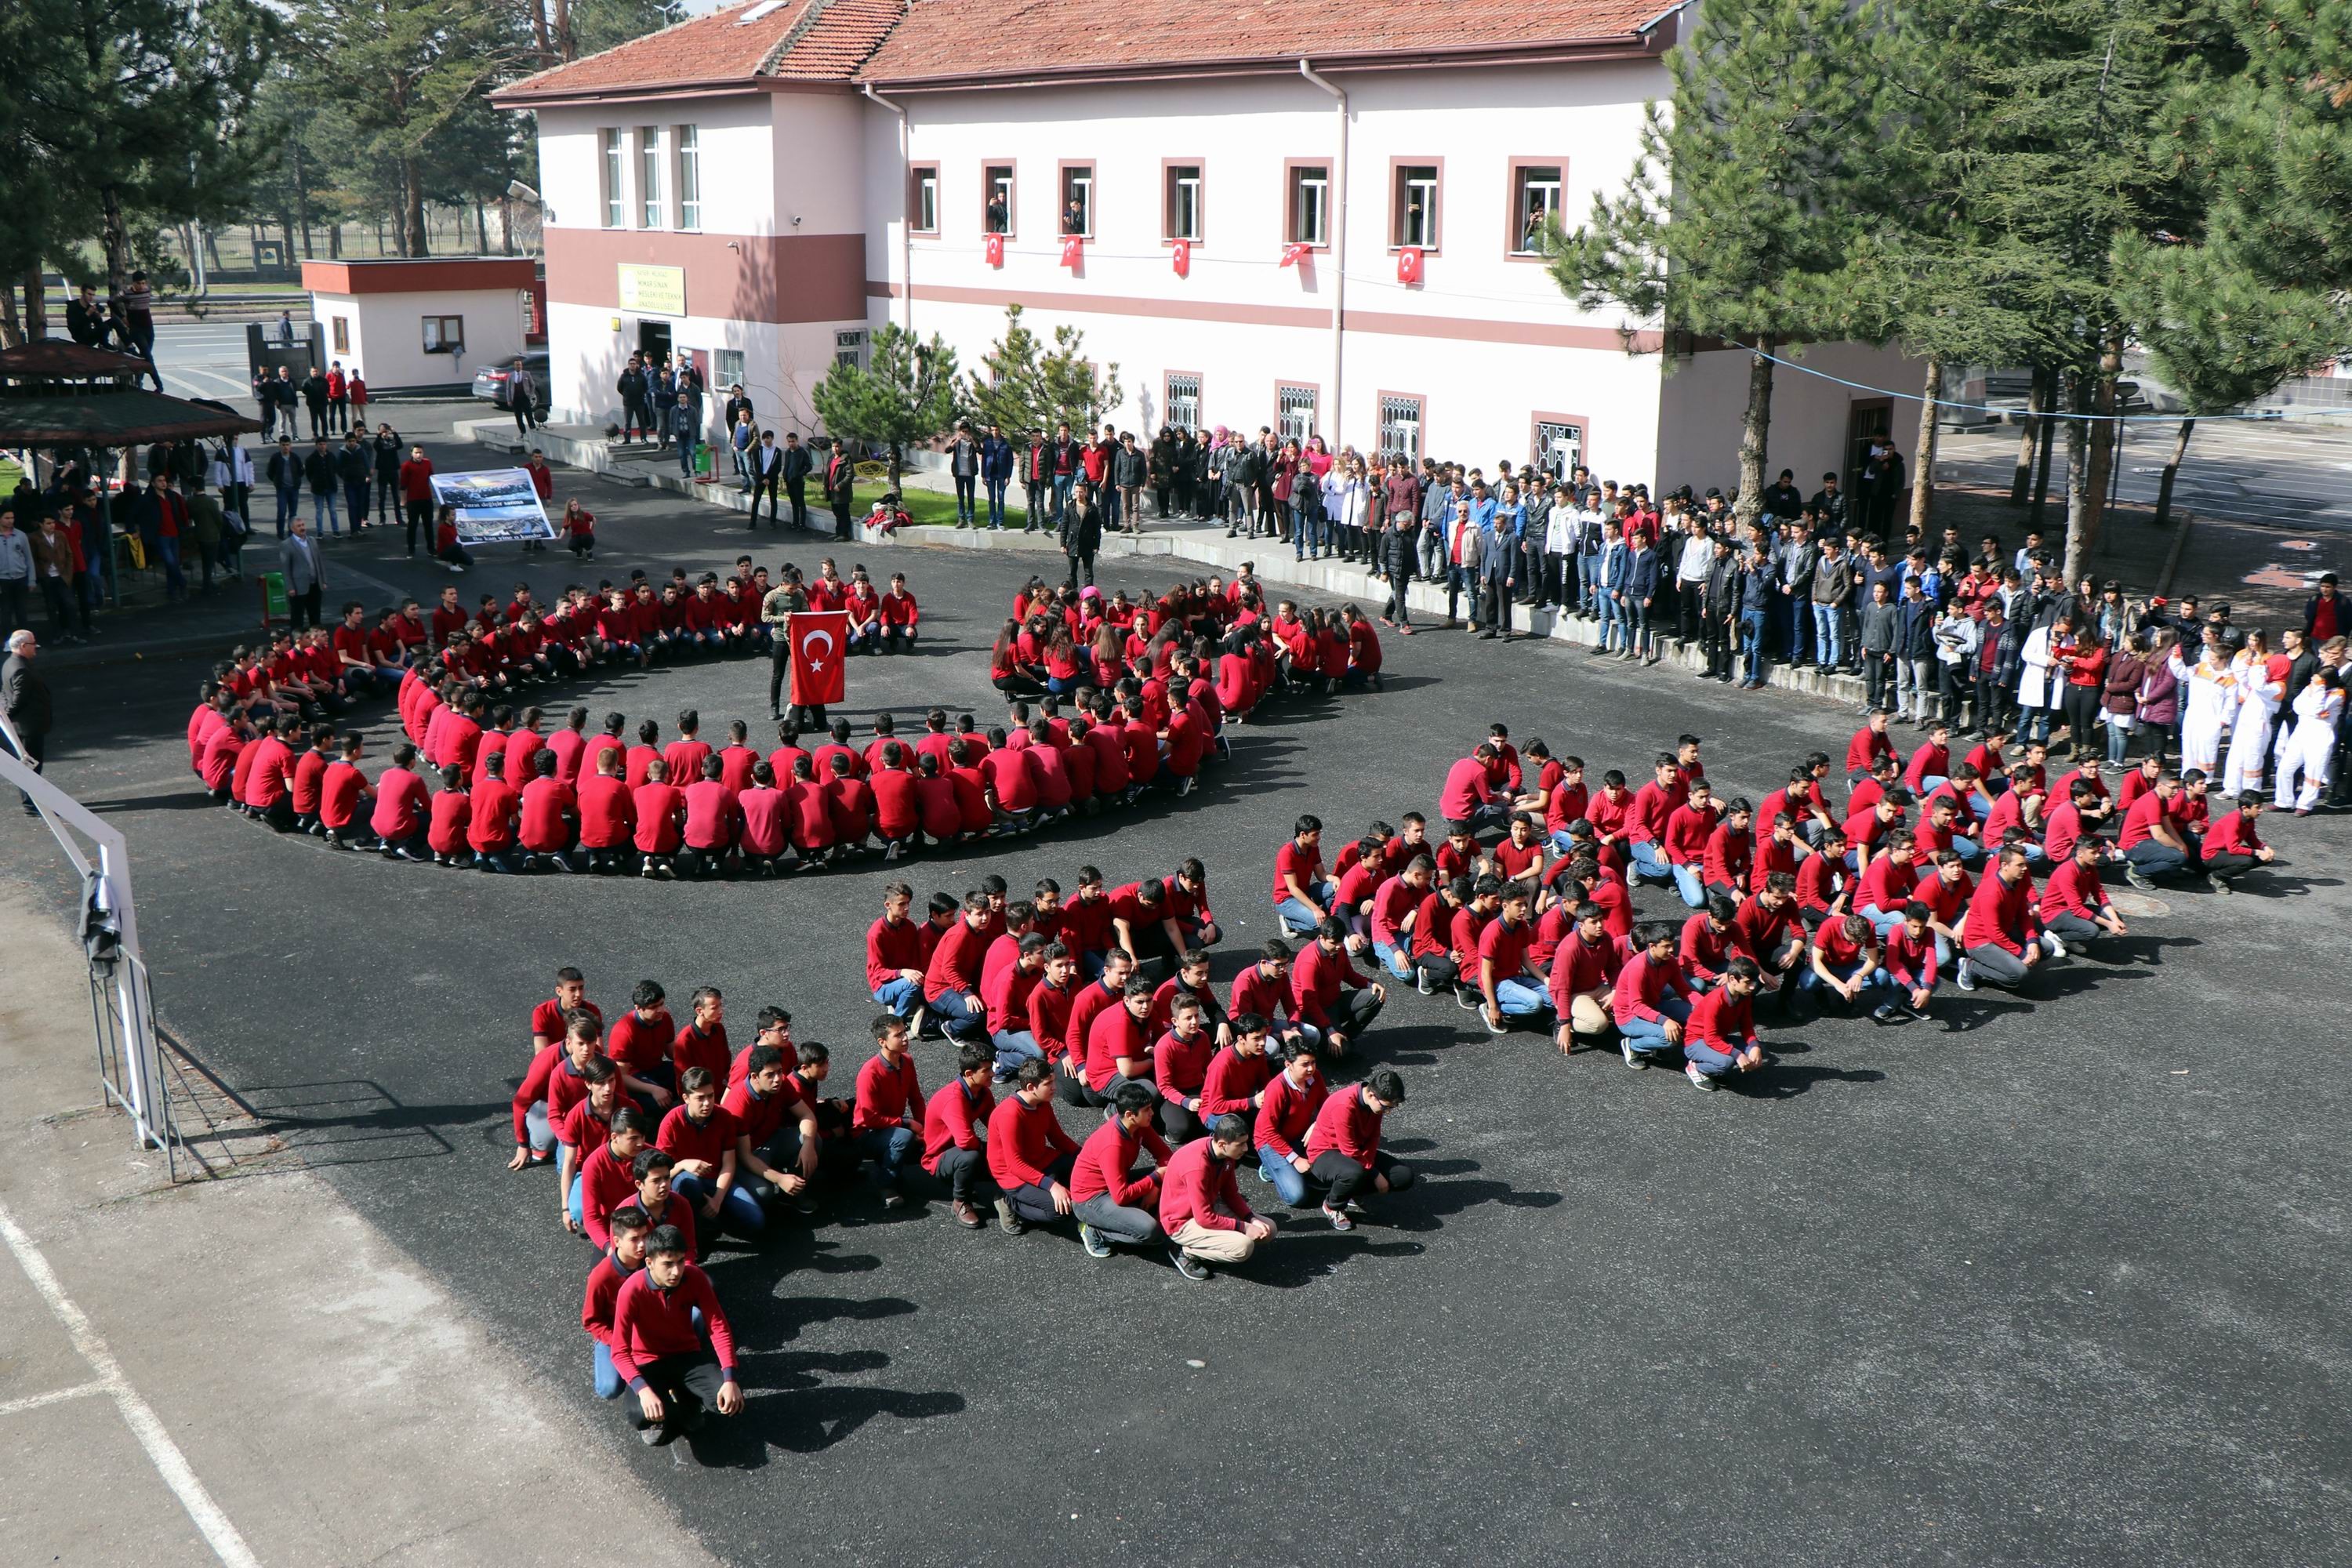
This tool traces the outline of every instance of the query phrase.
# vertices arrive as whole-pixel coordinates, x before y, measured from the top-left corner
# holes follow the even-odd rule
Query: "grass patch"
[[[954,527],[956,523],[956,497],[949,492],[908,487],[902,490],[902,500],[914,526]],[[862,518],[870,510],[873,503],[887,491],[887,481],[861,482],[855,487],[856,515]],[[1026,513],[1009,493],[1004,507],[1005,526],[1012,527],[1025,524]],[[986,496],[983,489],[977,499],[983,527],[986,515]]]

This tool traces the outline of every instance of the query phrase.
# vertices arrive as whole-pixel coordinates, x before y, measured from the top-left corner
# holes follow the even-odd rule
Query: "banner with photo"
[[[553,540],[557,533],[541,503],[529,470],[513,468],[432,475],[431,482],[436,504],[453,506],[459,543],[470,547],[499,543]]]

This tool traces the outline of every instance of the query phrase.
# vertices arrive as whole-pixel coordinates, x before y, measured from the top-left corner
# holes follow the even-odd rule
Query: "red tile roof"
[[[1674,9],[1673,0],[1319,0],[1307,10],[1280,8],[1271,0],[782,0],[747,23],[743,17],[774,0],[742,2],[514,83],[493,99],[513,108],[572,97],[747,84],[762,78],[914,84],[974,79],[1003,80],[1158,68],[1250,69],[1307,58],[1319,62],[1633,45],[1645,27]]]
[[[1455,52],[1633,41],[1645,26],[1675,8],[1674,0],[1321,0],[1305,6],[1279,5],[1268,0],[910,0],[907,15],[857,74],[875,84],[986,77],[1055,76],[1165,66],[1220,68],[1387,55],[1444,55]]]
[[[742,0],[734,4],[600,53],[538,73],[499,90],[493,101],[517,107],[578,95],[749,83],[759,78],[846,80],[901,16],[904,0]]]

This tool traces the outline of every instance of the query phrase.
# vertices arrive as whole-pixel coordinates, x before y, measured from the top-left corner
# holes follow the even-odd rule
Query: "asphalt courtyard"
[[[1240,730],[1232,760],[1189,798],[987,848],[772,884],[497,878],[352,858],[272,836],[203,802],[180,741],[201,659],[58,667],[52,774],[131,837],[146,951],[167,1021],[373,1225],[557,1391],[715,1553],[730,1563],[1064,1563],[1131,1554],[1176,1563],[2313,1563],[2349,1561],[2345,1148],[2344,822],[2271,820],[2287,866],[2235,898],[2170,890],[2116,954],[2061,965],[2032,1000],[1944,991],[1930,1025],[1818,1024],[1767,1035],[1779,1063],[1739,1091],[1702,1097],[1675,1075],[1481,1031],[1446,1000],[1398,994],[1356,1059],[1401,1070],[1409,1094],[1387,1134],[1426,1179],[1350,1236],[1292,1215],[1256,1261],[1196,1287],[1152,1255],[1091,1261],[1067,1235],[962,1232],[938,1200],[890,1215],[859,1188],[711,1269],[743,1352],[748,1413],[698,1449],[643,1450],[591,1395],[577,1310],[590,1249],[561,1229],[550,1176],[508,1173],[509,1097],[528,1055],[527,1015],[562,963],[581,965],[609,1019],[639,977],[723,987],[738,1042],[766,1002],[835,1048],[839,1090],[869,1049],[860,940],[888,879],[958,893],[994,870],[1018,889],[1090,862],[1121,881],[1202,855],[1222,921],[1221,984],[1274,928],[1266,893],[1273,853],[1302,810],[1325,817],[1335,846],[1373,818],[1433,808],[1439,778],[1490,721],[1632,774],[1684,729],[1704,735],[1711,778],[1756,798],[1806,751],[1843,746],[1852,710],[1619,668],[1556,644],[1504,647],[1445,634],[1389,639],[1389,686]],[[1032,558],[909,548],[842,552],[908,572],[929,637],[916,656],[853,665],[847,717],[945,706],[1000,718],[982,652]],[[816,558],[824,544],[744,531],[667,498],[588,486],[604,526],[597,574]],[[546,698],[640,717],[765,720],[764,667],[734,662],[580,684]],[[467,597],[527,578],[543,594],[581,574],[552,554],[500,560],[461,581]],[[53,890],[47,843],[16,812],[0,813],[0,863]],[[351,567],[404,589],[439,583],[365,541]],[[1116,563],[1107,583],[1153,588],[1170,568]],[[950,1070],[932,1043],[917,1053],[926,1090]],[[381,767],[394,730],[380,710],[365,726]]]

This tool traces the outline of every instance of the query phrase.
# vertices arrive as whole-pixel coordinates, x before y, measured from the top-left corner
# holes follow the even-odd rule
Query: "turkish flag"
[[[1399,249],[1397,262],[1397,278],[1401,284],[1420,284],[1423,279],[1423,250],[1417,247],[1406,247]]]
[[[842,611],[802,612],[792,615],[789,623],[792,694],[795,705],[813,706],[844,701],[845,694],[846,613]]]
[[[1083,254],[1083,237],[1076,235],[1065,237],[1062,243],[1060,265],[1066,268],[1076,270],[1080,267]]]
[[[1181,278],[1188,277],[1191,258],[1191,241],[1178,238],[1171,247],[1171,262],[1175,274]]]
[[[984,258],[987,264],[992,268],[1001,268],[1003,262],[1004,247],[1003,235],[992,233],[984,237]]]
[[[1307,252],[1307,245],[1294,242],[1286,244],[1282,251],[1279,266],[1285,268],[1294,267],[1302,263]]]

